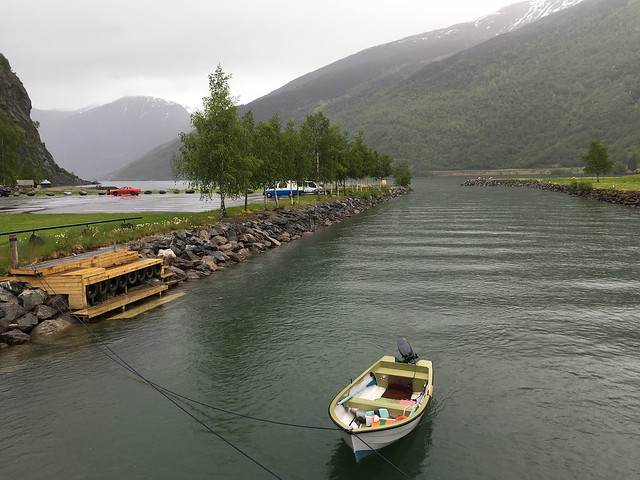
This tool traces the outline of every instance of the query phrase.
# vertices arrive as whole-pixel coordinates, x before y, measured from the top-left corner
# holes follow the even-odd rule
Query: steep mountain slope
[[[355,100],[369,97],[378,98],[379,91],[391,96],[396,85],[431,63],[479,44],[500,34],[512,31],[577,4],[583,0],[534,0],[517,3],[471,22],[409,37],[398,41],[368,49],[338,61],[295,80],[266,96],[239,108],[240,114],[251,108],[257,120],[269,118],[276,112],[285,120],[291,119],[300,122],[309,114],[322,109],[339,114],[341,105],[350,106]],[[115,179],[128,179],[142,171],[145,175],[144,179],[151,179],[155,172],[163,172],[163,178],[169,178],[171,156],[178,154],[180,140],[176,140],[153,150],[142,157],[116,174]],[[375,141],[378,148],[385,149],[384,132],[385,125],[382,121],[376,132],[381,141]],[[357,131],[361,123],[355,117],[348,123],[352,131]]]
[[[637,127],[640,123],[640,59],[636,52],[640,39],[640,0],[585,0],[582,4],[439,62],[429,65],[391,89],[331,104],[324,110],[328,117],[352,131],[364,130],[367,142],[398,159],[408,160],[418,173],[434,169],[467,168],[528,167],[543,165],[580,165],[582,153],[592,138],[600,138],[608,145],[614,158],[620,158],[627,150],[638,146]]]
[[[362,51],[296,79],[277,90],[240,108],[241,113],[251,108],[257,120],[265,120],[277,112],[282,119],[302,122],[309,113],[354,95],[366,95],[396,84],[435,60],[442,59],[472,47],[501,34],[512,31],[581,2],[583,0],[534,0],[514,4],[477,20],[413,36]]]
[[[4,55],[0,54],[0,183],[13,185],[16,179],[30,179],[36,181],[47,179],[54,185],[77,185],[85,182],[81,179],[58,166],[40,139],[36,124],[30,119],[31,107],[31,101],[22,83],[17,76],[11,69],[10,64]]]
[[[59,163],[65,167],[88,178],[101,178],[136,159],[158,145],[173,139],[182,131],[187,130],[190,126],[190,117],[185,108],[180,105],[160,99],[148,97],[126,97],[105,105],[81,111],[60,113],[33,110],[33,118],[40,122],[41,135],[47,146]]]

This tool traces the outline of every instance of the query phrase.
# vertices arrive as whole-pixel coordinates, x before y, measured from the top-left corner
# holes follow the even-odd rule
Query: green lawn
[[[210,225],[219,220],[219,209],[200,213],[133,213],[49,214],[0,214],[0,233],[65,225],[80,224],[77,226],[17,234],[20,266],[45,259],[68,255],[70,252],[88,250],[107,245],[120,244],[147,236],[204,225]],[[0,274],[7,274],[11,262],[9,246],[9,235],[0,235]],[[227,208],[228,215],[233,219],[259,211],[264,211],[264,203],[248,204],[248,212],[241,206]],[[141,217],[141,219],[127,220],[134,228],[123,228],[123,222],[113,222],[101,224],[88,224],[92,222],[118,219],[126,217]],[[315,195],[300,197],[300,205],[313,204],[318,201]],[[289,208],[291,204],[289,198],[280,198],[280,208]],[[272,211],[275,207],[275,203],[272,199],[267,206]],[[30,241],[33,232],[40,239],[36,242]],[[319,201],[333,200],[337,197],[322,197]],[[370,194],[379,194],[379,189],[372,189]]]
[[[586,176],[582,176],[558,178],[540,178],[539,180],[544,182],[555,183],[563,185],[569,185],[574,181],[590,182],[593,188],[615,189],[622,190],[640,190],[640,174],[632,174],[634,175],[629,175],[614,177],[600,177],[599,182],[597,181],[596,177]]]

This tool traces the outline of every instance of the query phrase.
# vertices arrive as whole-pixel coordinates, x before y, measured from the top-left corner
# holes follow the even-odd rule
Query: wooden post
[[[10,243],[11,266],[11,268],[17,268],[19,265],[18,253],[17,242],[17,237],[14,235],[10,235],[9,239]]]

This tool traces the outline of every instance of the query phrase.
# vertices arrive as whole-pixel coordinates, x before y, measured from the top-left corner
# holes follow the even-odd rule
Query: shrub
[[[592,190],[592,183],[588,181],[580,180],[581,181],[576,180],[572,180],[569,186],[572,190],[579,192],[588,192]]]

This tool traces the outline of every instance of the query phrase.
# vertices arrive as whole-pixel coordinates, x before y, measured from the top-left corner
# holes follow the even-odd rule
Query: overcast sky
[[[128,95],[153,96],[180,103],[192,109],[202,107],[202,97],[209,94],[207,76],[218,64],[233,77],[230,83],[232,93],[240,103],[246,103],[270,92],[300,76],[364,49],[484,16],[519,0],[135,0],[0,0],[0,50],[7,58],[27,89],[35,109],[74,109],[103,104]]]

